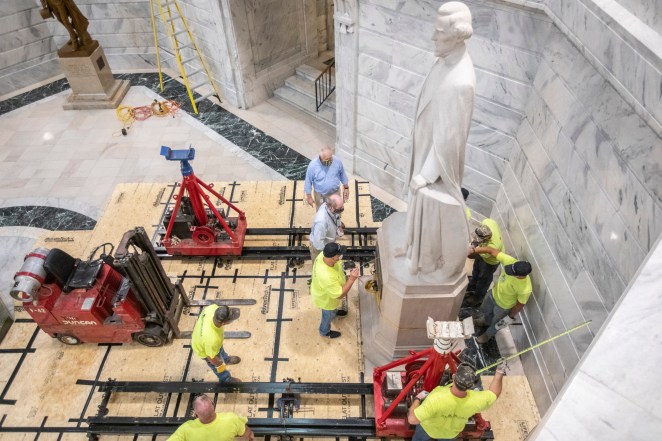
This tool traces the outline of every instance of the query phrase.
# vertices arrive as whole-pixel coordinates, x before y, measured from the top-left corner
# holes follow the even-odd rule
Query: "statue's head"
[[[461,2],[452,1],[443,4],[437,11],[437,17],[435,21],[435,31],[432,38],[435,43],[435,55],[439,57],[444,57],[459,45],[463,43],[466,39],[470,38],[473,32],[471,14],[469,8]]]

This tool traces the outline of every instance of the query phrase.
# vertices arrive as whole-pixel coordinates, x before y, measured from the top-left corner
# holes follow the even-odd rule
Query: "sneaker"
[[[341,334],[340,332],[331,330],[324,336],[332,339],[333,339],[337,338],[341,336]]]
[[[346,317],[348,315],[348,311],[346,310],[337,310],[336,312],[336,316],[339,317]]]
[[[237,364],[241,362],[241,358],[238,356],[229,356],[227,360],[225,360],[225,363],[228,365],[233,365]]]

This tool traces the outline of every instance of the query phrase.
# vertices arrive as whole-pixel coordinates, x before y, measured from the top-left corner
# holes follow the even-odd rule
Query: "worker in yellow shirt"
[[[488,326],[487,330],[476,339],[478,343],[485,343],[495,336],[497,331],[510,325],[515,321],[515,317],[523,308],[532,293],[532,285],[529,275],[533,269],[528,261],[520,261],[495,248],[487,247],[475,247],[475,253],[487,253],[494,257],[503,266],[503,270],[494,286],[485,297],[480,308],[481,316],[474,320],[475,324],[479,326]]]
[[[239,317],[239,310],[235,308],[231,310],[229,307],[212,304],[204,308],[201,312],[197,320],[192,333],[191,346],[194,353],[205,361],[218,378],[220,382],[227,382],[238,381],[238,379],[232,377],[227,369],[227,365],[233,365],[238,363],[242,360],[237,356],[229,356],[225,351],[223,347],[224,339],[224,326],[235,320]]]
[[[472,253],[470,251],[468,256],[474,258],[473,270],[471,279],[467,287],[467,292],[465,303],[468,306],[477,306],[481,304],[493,280],[493,276],[499,264],[496,258],[487,253]],[[472,247],[490,247],[503,252],[505,250],[500,229],[497,223],[492,219],[486,217],[474,231],[472,243]]]
[[[325,245],[322,253],[318,255],[313,265],[312,280],[310,288],[313,304],[322,310],[322,316],[319,331],[322,336],[334,339],[341,336],[340,332],[331,330],[331,322],[337,316],[342,317],[347,315],[347,311],[337,309],[341,304],[341,299],[345,297],[360,274],[358,268],[352,269],[348,278],[346,278],[343,270],[342,259],[344,248],[334,242]]]
[[[462,187],[461,188],[461,192],[463,196],[463,198],[465,202],[465,214],[468,222],[472,219],[472,214],[470,209],[467,205],[466,207],[466,202],[470,193],[466,188]]]
[[[232,412],[215,412],[215,403],[207,396],[203,394],[196,397],[193,402],[193,408],[196,418],[183,423],[168,439],[168,441],[234,441],[236,436],[249,441],[254,441],[254,435],[250,428],[246,425],[247,421],[247,417],[242,417]]]
[[[503,377],[505,373],[503,367],[498,368],[488,390],[484,391],[472,390],[478,382],[478,378],[473,367],[466,363],[460,363],[451,385],[443,386],[438,386],[429,393],[425,391],[418,394],[408,411],[408,422],[417,427],[411,441],[426,441],[430,440],[447,441],[455,440],[458,435],[463,431],[468,420],[472,416],[489,408],[501,394]]]

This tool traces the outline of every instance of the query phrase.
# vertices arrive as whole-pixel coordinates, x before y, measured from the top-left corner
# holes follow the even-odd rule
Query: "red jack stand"
[[[429,338],[434,338],[434,346],[419,352],[410,351],[410,355],[373,370],[376,434],[380,437],[391,437],[412,438],[415,429],[407,422],[407,412],[415,396],[423,390],[430,391],[439,385],[443,374],[451,376],[456,373],[458,364],[461,362],[458,356],[460,351],[451,351],[453,340],[473,334],[473,325],[470,318],[462,322],[435,322],[429,317],[427,324]],[[475,414],[458,438],[462,440],[483,440],[492,439],[489,422],[485,421],[480,414]],[[404,365],[406,370],[387,372],[392,369]]]
[[[241,254],[247,228],[246,214],[214,190],[212,184],[206,184],[195,175],[189,162],[195,158],[195,150],[191,148],[187,150],[172,150],[168,147],[162,146],[160,154],[168,160],[175,161],[180,161],[183,178],[179,192],[175,198],[176,202],[172,211],[165,216],[164,225],[167,221],[167,229],[163,240],[163,244],[170,255],[219,256],[219,255],[236,256]],[[227,213],[223,214],[215,207],[206,191],[217,198],[228,207]],[[238,214],[230,218],[230,209]]]

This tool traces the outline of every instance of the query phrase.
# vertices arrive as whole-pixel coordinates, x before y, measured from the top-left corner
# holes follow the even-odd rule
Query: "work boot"
[[[483,334],[476,338],[476,342],[480,344],[484,344],[488,342],[490,340],[490,336],[486,333],[483,333]]]
[[[225,364],[229,365],[233,365],[237,364],[241,362],[241,358],[238,356],[228,356],[227,360],[225,360]]]
[[[348,311],[346,310],[337,310],[336,312],[336,316],[339,317],[346,317],[348,313]]]
[[[230,379],[225,383],[240,383],[242,382],[239,378],[235,377],[230,377]]]
[[[340,332],[331,330],[324,336],[332,339],[333,339],[337,338],[341,336],[341,334]]]

